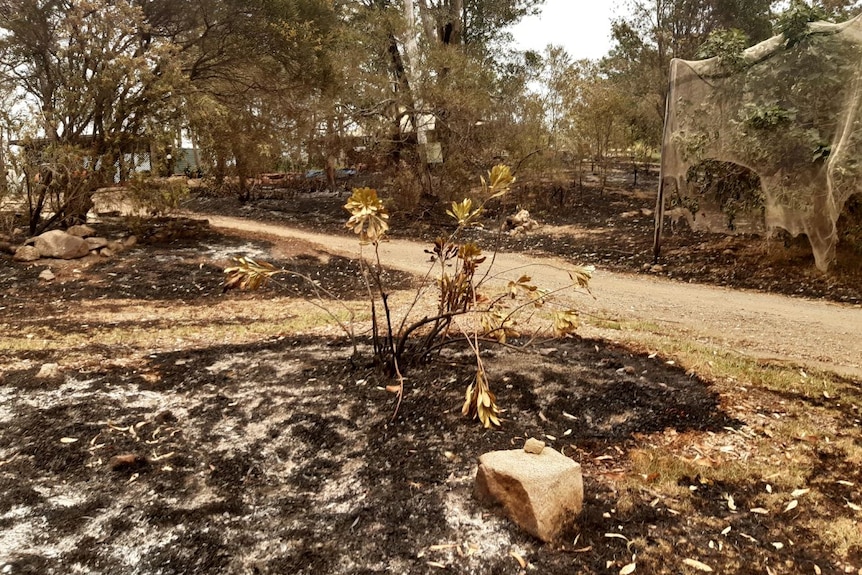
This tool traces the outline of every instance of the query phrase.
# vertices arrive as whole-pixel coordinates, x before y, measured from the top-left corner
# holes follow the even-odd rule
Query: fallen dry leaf
[[[616,538],[624,540],[627,542],[629,542],[628,538],[621,534],[613,533],[606,533],[603,535],[607,538]]]
[[[728,494],[725,494],[725,500],[726,498],[728,508],[732,511],[736,511],[737,509],[733,496]]]
[[[752,513],[764,515],[770,514],[768,513],[770,512],[766,509],[761,507],[751,508],[750,511]]]
[[[788,512],[794,509],[798,506],[798,500],[794,499],[795,500],[790,501],[785,508],[784,512]]]
[[[522,569],[526,569],[527,565],[527,563],[525,559],[521,557],[518,553],[514,551],[510,551],[509,554],[512,557],[517,561]]]
[[[637,563],[633,562],[628,564],[621,568],[620,572],[619,570],[619,575],[629,575],[635,572],[636,568],[636,564]]]
[[[706,572],[713,572],[712,568],[704,563],[693,559],[687,558],[683,560],[683,563],[695,569]]]
[[[70,444],[78,441],[78,438],[64,437],[60,439],[60,442],[66,444]]]
[[[791,495],[793,498],[797,498],[810,492],[810,488],[807,488],[803,489],[797,489],[792,492]]]

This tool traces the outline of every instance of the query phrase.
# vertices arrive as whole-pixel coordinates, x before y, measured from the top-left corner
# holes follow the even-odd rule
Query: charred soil
[[[389,383],[369,362],[368,343],[360,335],[358,355],[344,337],[299,323],[309,312],[294,302],[318,295],[320,287],[343,298],[362,299],[364,290],[356,262],[302,244],[219,233],[197,222],[166,220],[141,225],[138,245],[114,257],[29,265],[0,256],[0,308],[4,348],[0,368],[0,564],[3,573],[310,573],[615,573],[634,562],[639,573],[695,573],[705,565],[718,573],[856,573],[862,566],[859,500],[862,393],[857,382],[838,379],[827,395],[704,379],[669,358],[604,340],[574,339],[538,342],[524,350],[495,346],[485,349],[485,364],[505,415],[502,429],[488,431],[460,416],[460,403],[476,362],[468,348],[452,344],[431,364],[410,367],[404,400],[396,417]],[[617,269],[783,291],[789,274],[805,278],[791,290],[838,300],[859,301],[858,283],[844,275],[817,276],[806,256],[788,257],[784,268],[763,270],[744,239],[707,238],[682,231],[670,237],[665,249],[683,251],[660,272],[648,272],[651,219],[640,210],[651,207],[648,195],[621,190],[587,197],[572,192],[563,202],[584,219],[573,233],[571,219],[536,210],[534,215],[555,226],[506,242],[505,249],[549,252]],[[477,455],[490,450],[520,448],[527,436],[541,439],[583,465],[586,494],[584,513],[559,543],[542,544],[473,499]],[[342,198],[318,196],[238,205],[223,199],[199,198],[197,208],[289,222],[334,232],[342,223]],[[254,293],[221,293],[222,269],[233,255],[255,255],[302,272],[315,282],[288,277],[281,286]],[[432,237],[432,229],[396,214],[392,227]],[[96,224],[108,237],[131,233],[120,220]],[[408,289],[415,279],[391,270],[391,285]],[[48,284],[37,277],[48,264],[58,277]],[[249,329],[257,322],[272,327],[264,336]],[[774,257],[770,249],[757,248],[760,257]]]

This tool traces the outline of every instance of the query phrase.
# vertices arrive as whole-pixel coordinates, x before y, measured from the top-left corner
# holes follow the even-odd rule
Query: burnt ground
[[[852,217],[839,220],[839,241],[837,260],[826,274],[815,269],[813,256],[805,236],[794,238],[780,232],[769,238],[750,234],[728,235],[692,231],[685,222],[666,222],[659,262],[662,268],[652,268],[656,179],[656,172],[640,176],[638,188],[631,187],[631,176],[616,170],[607,189],[599,190],[596,177],[586,176],[584,188],[547,182],[516,187],[504,204],[491,204],[484,220],[486,229],[473,229],[465,237],[475,240],[487,250],[497,243],[497,224],[523,206],[542,226],[522,236],[501,236],[499,246],[501,250],[556,255],[576,263],[589,264],[614,271],[665,276],[681,281],[740,288],[848,303],[862,303],[862,200],[852,200]],[[241,205],[235,198],[203,195],[192,201],[191,208],[203,212],[246,217],[332,233],[346,233],[344,203],[350,185],[368,185],[366,181],[346,182],[342,195],[289,193],[286,197],[277,190],[259,192],[255,200]],[[455,229],[446,213],[447,206],[442,204],[409,211],[394,209],[390,220],[392,237],[422,238],[429,242]]]
[[[395,419],[389,383],[368,361],[367,343],[360,336],[358,357],[345,339],[286,330],[236,343],[228,340],[248,325],[241,312],[260,306],[259,322],[289,312],[290,299],[265,307],[276,294],[313,295],[306,281],[293,280],[257,293],[221,293],[222,268],[233,254],[255,254],[313,277],[323,287],[346,298],[363,294],[353,261],[257,239],[220,234],[203,225],[167,220],[129,227],[119,220],[96,225],[106,236],[138,235],[138,245],[114,257],[51,265],[58,278],[49,284],[36,278],[47,263],[19,264],[0,254],[0,322],[4,352],[0,372],[0,573],[550,573],[616,573],[634,561],[638,573],[697,573],[697,560],[719,573],[855,573],[862,570],[859,484],[862,477],[859,382],[836,379],[827,392],[760,387],[752,383],[704,379],[664,357],[601,340],[570,339],[537,343],[526,352],[490,346],[484,359],[506,419],[501,430],[485,430],[461,417],[459,407],[475,361],[468,350],[453,344],[432,364],[411,367],[404,401]],[[542,544],[473,500],[476,457],[487,450],[519,448],[526,437],[538,437],[583,465],[586,495],[584,514],[558,544]],[[648,206],[650,199],[620,190],[589,198],[572,194],[566,202],[600,227],[588,239],[559,240],[539,232],[505,245],[507,249],[552,250],[586,263],[639,272],[651,260],[642,250],[650,218],[618,215]],[[205,197],[197,205],[329,229],[341,226],[340,199],[297,198],[294,208],[254,202],[245,208]],[[807,295],[860,301],[846,278],[804,272],[801,255],[790,258],[783,272],[757,272],[758,266],[714,273],[726,278],[759,277],[764,289],[784,284],[789,270],[801,274]],[[705,238],[681,231],[670,238],[666,249],[680,249],[688,237],[702,240],[687,257],[714,255],[706,270],[731,270],[723,256],[745,262],[749,247],[740,239]],[[668,264],[663,273],[686,280],[684,264]],[[409,287],[413,280],[390,271],[393,284]],[[59,363],[59,372],[36,377],[47,363]],[[396,213],[393,225],[410,220]],[[188,315],[188,331],[177,331]]]

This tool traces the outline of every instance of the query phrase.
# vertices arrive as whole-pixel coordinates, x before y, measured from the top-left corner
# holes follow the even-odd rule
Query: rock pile
[[[505,228],[509,234],[515,236],[524,235],[528,232],[533,230],[539,227],[539,223],[534,219],[531,218],[529,211],[521,209],[515,214],[507,217],[505,223]]]
[[[66,231],[58,230],[51,230],[29,239],[22,245],[15,249],[13,259],[20,262],[30,262],[45,258],[64,259],[64,260],[81,258],[93,253],[108,257],[120,252],[135,244],[136,239],[133,235],[121,240],[109,240],[103,237],[96,236],[96,230],[89,226],[83,225],[69,227]]]

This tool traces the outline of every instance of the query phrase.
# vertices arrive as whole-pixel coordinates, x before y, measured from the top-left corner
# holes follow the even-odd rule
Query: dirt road
[[[862,378],[862,307],[845,305],[709,286],[680,283],[661,278],[622,274],[597,269],[591,285],[595,297],[579,297],[575,303],[584,312],[620,321],[642,321],[657,325],[659,333],[678,331],[715,346],[759,358],[765,358],[829,369],[851,378]],[[211,215],[189,214],[195,217],[205,217],[213,227],[267,235],[283,239],[295,239],[319,245],[324,252],[355,257],[358,251],[357,240],[349,237],[316,233],[243,219]],[[494,270],[511,270],[500,276],[509,279],[528,272],[538,285],[551,289],[569,284],[569,279],[565,269],[572,265],[556,258],[538,258],[521,254],[498,254]],[[429,263],[424,244],[405,240],[391,240],[381,245],[381,256],[386,265],[422,276],[428,271]]]

